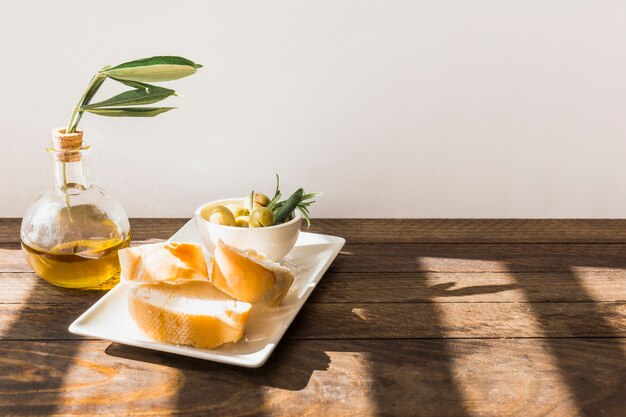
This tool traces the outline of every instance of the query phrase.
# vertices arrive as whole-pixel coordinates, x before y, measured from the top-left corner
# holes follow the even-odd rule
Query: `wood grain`
[[[331,267],[333,272],[373,272],[390,273],[431,271],[436,272],[470,272],[539,271],[547,272],[577,270],[584,271],[605,270],[610,269],[617,270],[626,269],[626,244],[346,244],[340,254]],[[0,272],[31,272],[18,243],[5,243],[0,245]],[[134,242],[140,244],[156,240]]]
[[[331,271],[324,276],[307,302],[312,303],[364,303],[457,302],[461,303],[482,302],[564,302],[595,301],[599,302],[616,301],[626,302],[626,270],[612,271],[586,271],[576,272],[574,280],[570,272],[522,272],[518,273],[502,272],[456,273],[452,272],[436,273],[431,272],[395,273],[391,279],[380,273],[344,273]],[[87,307],[104,295],[104,291],[90,291],[66,289],[47,284],[34,273],[24,272],[20,273],[0,273],[0,304],[42,304],[46,305],[77,304]],[[519,284],[520,280],[528,287],[528,292]],[[585,289],[585,294],[578,291],[581,286]]]
[[[326,274],[309,299],[311,303],[329,303],[432,302],[436,303],[529,302],[626,301],[626,271],[587,271],[577,272],[573,280],[571,272],[522,272],[514,274],[509,272],[476,272],[463,273],[445,272],[441,273],[435,272],[395,273],[391,276],[380,273],[357,272],[353,273],[330,272]],[[581,286],[586,290],[583,294],[578,290]]]
[[[0,243],[0,272],[33,272],[29,267],[18,243]]]
[[[0,220],[0,415],[186,415],[411,416],[626,416],[626,220],[484,220],[316,219],[311,231],[344,236],[349,240],[265,366],[259,369],[244,369],[76,337],[67,332],[68,325],[103,294],[95,291],[81,292],[54,287],[37,278],[24,261],[18,243],[19,219]],[[187,219],[140,219],[132,221],[135,243],[151,242],[169,238]]]
[[[0,304],[9,304],[48,305],[79,304],[82,306],[87,306],[92,304],[104,295],[105,291],[96,291],[69,289],[59,287],[49,284],[44,281],[33,272],[18,272],[16,273],[0,273]]]
[[[343,236],[351,243],[626,243],[626,220],[622,219],[314,219],[311,228],[302,230],[313,232]],[[132,238],[140,240],[151,238],[167,239],[187,222],[189,218],[145,218],[131,220]],[[0,242],[19,242],[19,231],[21,219],[5,219],[0,219]]]
[[[310,304],[304,307],[302,313],[293,325],[289,337],[296,339],[368,338],[384,339],[391,338],[485,338],[508,337],[592,337],[603,336],[626,337],[626,305],[622,303],[545,303],[530,305],[526,303],[443,303],[434,305],[427,303],[375,303],[371,304]]]
[[[238,368],[99,341],[29,342],[3,342],[0,346],[0,365],[4,371],[0,379],[0,415],[46,414],[137,415],[161,416],[169,413],[216,416],[227,415],[416,416],[574,416],[622,416],[626,383],[626,366],[615,352],[625,348],[625,339],[556,339],[551,341],[531,339],[515,340],[380,340],[284,341],[266,365],[259,369]],[[550,354],[556,345],[568,370],[563,373]]]
[[[619,270],[626,269],[626,245],[620,244],[346,244],[340,254],[331,267],[333,272],[379,272],[384,274],[407,272],[476,272],[539,271],[548,272],[563,271]]]
[[[626,337],[626,303],[588,303],[539,303],[531,306],[527,303],[393,303],[343,304],[307,303],[284,337],[295,339],[352,339],[431,338],[436,337],[451,338],[540,337]],[[68,304],[59,306],[0,304],[0,330],[0,338],[7,340],[75,339],[80,337],[69,334],[66,328],[90,305]]]
[[[626,220],[622,219],[314,219],[311,227],[308,231],[343,236],[351,243],[626,243]]]

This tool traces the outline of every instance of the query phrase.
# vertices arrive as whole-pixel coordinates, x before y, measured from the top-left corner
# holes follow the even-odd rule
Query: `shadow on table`
[[[403,350],[392,351],[382,340],[380,345],[362,342],[361,345],[367,353],[370,364],[370,376],[372,387],[372,397],[379,416],[441,416],[452,415],[460,417],[470,416],[465,404],[461,389],[455,381],[453,359],[444,333],[440,331],[426,340],[402,340]],[[460,296],[464,291],[468,295],[483,292],[493,293],[506,290],[505,286],[492,286],[488,288],[474,287],[456,290],[448,290],[454,283],[449,286],[442,284],[433,287],[429,286],[426,277],[422,275],[414,281],[413,291],[418,294],[423,294],[430,299],[446,294]],[[433,328],[443,329],[441,314],[435,302],[420,303],[420,307],[429,309],[426,315],[434,323]],[[392,372],[398,368],[403,372]],[[398,397],[402,393],[406,397]]]
[[[562,273],[559,278],[567,292],[564,296],[578,301],[577,307],[582,310],[578,313],[580,323],[564,323],[552,314],[548,314],[545,309],[540,308],[541,303],[532,302],[534,297],[543,289],[535,280],[530,280],[528,274],[517,273],[515,265],[511,265],[511,273],[529,301],[529,306],[544,333],[546,346],[559,369],[562,379],[567,386],[577,405],[580,415],[590,417],[603,415],[610,416],[619,416],[626,415],[626,355],[616,330],[606,318],[613,313],[602,309],[602,304],[596,302],[584,287],[575,273],[571,270]],[[565,326],[574,328],[583,321],[585,328],[593,328],[603,333],[601,346],[593,346],[593,340],[588,340],[589,349],[595,349],[595,355],[591,356],[587,351],[573,351],[571,346],[561,338]],[[606,390],[606,382],[611,380],[614,375],[621,375],[622,382],[618,389],[613,392]]]
[[[503,291],[512,290],[519,288],[516,284],[479,285],[453,289],[456,284],[455,282],[448,282],[434,285],[424,288],[422,294],[430,298],[439,297],[458,297],[485,294],[491,294],[498,293]]]
[[[246,369],[111,343],[105,352],[109,355],[172,367],[180,371],[180,385],[177,395],[177,411],[182,413],[218,415],[259,415],[270,414],[265,407],[265,393],[269,387],[293,392],[308,388],[314,371],[329,371],[330,359],[326,352],[353,352],[366,355],[368,370],[368,396],[377,414],[393,416],[454,415],[463,417],[471,415],[464,402],[463,389],[455,380],[454,358],[443,331],[430,339],[402,340],[403,351],[392,351],[383,340],[281,341],[266,365],[257,369]],[[573,271],[573,266],[605,266],[626,268],[626,261],[618,260],[617,253],[608,264],[603,258],[594,259],[592,254],[582,258],[560,259],[554,254],[548,256],[548,260],[536,259],[531,255],[494,250],[487,254],[470,254],[452,246],[442,245],[430,252],[426,249],[421,256],[497,261],[507,265],[515,284],[492,286],[475,286],[452,290],[451,282],[428,287],[426,280],[415,280],[415,290],[430,297],[459,296],[498,292],[518,288],[524,292],[531,308],[546,337],[545,343],[580,413],[587,416],[604,415],[619,415],[625,405],[626,357],[620,340],[601,303],[596,303]],[[62,393],[64,376],[73,362],[79,347],[78,343],[49,344],[52,349],[46,356],[36,354],[36,350],[10,354],[16,365],[31,369],[42,383],[32,380],[15,381],[0,377],[0,391],[16,393],[15,405],[20,402],[19,394],[24,396],[22,404],[14,409],[0,408],[5,413],[53,414]],[[595,344],[593,354],[586,351],[576,352],[560,337],[564,324],[533,301],[542,289],[540,283],[525,271],[554,265],[550,259],[555,260],[561,273],[555,276],[566,292],[565,298],[579,301],[584,308],[580,318],[589,326],[600,328],[607,337],[617,337],[614,341],[606,338]],[[42,302],[41,294],[52,291],[65,291],[38,280],[22,310],[4,334],[16,339],[28,335],[45,334],[67,324],[76,316],[74,312],[59,310],[59,315],[32,318],[41,312],[31,306]],[[445,328],[437,303],[421,303],[428,309],[435,328]],[[36,403],[19,393],[38,391]],[[416,260],[415,270],[427,270]],[[608,385],[618,388],[610,392],[602,389]],[[336,323],[339,339],[343,323]],[[326,400],[320,393],[319,401]]]
[[[579,414],[590,417],[599,415],[614,416],[623,416],[626,409],[626,354],[623,347],[623,338],[609,318],[620,314],[611,310],[616,304],[597,302],[586,289],[573,268],[588,269],[603,268],[626,269],[626,255],[623,251],[623,245],[570,245],[566,244],[498,245],[488,245],[487,250],[476,250],[477,245],[442,245],[421,246],[414,269],[428,272],[428,268],[422,268],[419,259],[423,257],[497,262],[515,281],[509,289],[519,288],[523,293],[544,337],[541,341],[546,347],[558,368],[561,379],[570,392]],[[564,301],[575,303],[578,317],[572,320],[570,312],[566,320],[558,314],[558,310],[544,308],[545,303]],[[586,350],[577,351],[563,334],[581,333],[580,326],[589,329],[594,329],[593,333],[601,336],[577,339],[576,346],[586,346]],[[537,278],[533,272],[559,271],[550,275],[550,285]],[[429,288],[420,288],[432,294],[450,291],[441,285]],[[466,293],[475,294],[481,287],[477,287]],[[545,298],[548,289],[549,298]],[[440,297],[446,294],[436,294]]]
[[[244,368],[154,351],[113,343],[106,350],[107,354],[118,357],[152,363],[177,369],[180,379],[175,408],[180,413],[216,415],[264,415],[265,391],[268,387],[291,391],[299,391],[306,388],[314,371],[325,371],[330,360],[324,351],[307,351],[306,358],[299,357],[300,353],[287,340],[278,345],[266,364],[259,368]]]
[[[601,245],[532,245],[486,245],[484,249],[476,249],[478,245],[418,245],[406,248],[411,253],[395,259],[393,249],[382,248],[390,254],[382,253],[382,262],[405,272],[411,271],[432,272],[432,261],[422,263],[422,258],[475,260],[479,262],[474,270],[471,265],[469,271],[507,271],[514,279],[515,283],[493,286],[474,286],[452,290],[453,282],[428,286],[417,280],[411,290],[425,298],[453,296],[457,297],[519,289],[523,292],[546,338],[537,342],[544,344],[558,368],[560,376],[580,414],[588,417],[599,415],[622,416],[626,407],[626,358],[619,333],[608,317],[620,314],[609,311],[615,304],[596,302],[574,273],[574,267],[626,269],[626,257],[621,246]],[[433,338],[402,341],[408,352],[415,351],[424,355],[421,364],[413,358],[407,358],[405,367],[409,373],[415,371],[414,381],[403,381],[404,385],[413,383],[413,397],[397,399],[399,379],[390,374],[390,370],[402,366],[402,352],[382,352],[375,349],[362,349],[370,356],[373,399],[380,415],[469,415],[462,393],[470,387],[459,387],[455,380],[453,358],[448,346],[447,336],[442,333]],[[541,308],[546,303],[565,300],[576,303],[576,311],[581,311],[579,319],[586,328],[600,329],[600,338],[577,339],[574,347],[571,338],[563,340],[564,328],[575,333],[577,324],[569,312],[566,320],[552,309]],[[436,303],[425,303],[436,328],[444,328]],[[549,298],[543,293],[547,288],[541,278],[534,275],[533,271],[559,272],[550,275]],[[423,363],[432,364],[432,385],[425,384],[421,373],[424,369]],[[342,265],[342,272],[348,272],[347,264],[357,272],[363,269],[358,263],[347,262]],[[432,349],[440,349],[440,356],[432,355]],[[394,364],[393,355],[398,355],[400,359]],[[413,407],[413,411],[407,412],[405,406]],[[402,263],[393,265],[396,259]],[[483,261],[496,263],[479,264]]]
[[[56,413],[63,394],[64,378],[74,361],[80,345],[80,339],[69,341],[49,342],[48,339],[58,339],[61,334],[66,335],[67,327],[80,313],[102,295],[102,292],[72,290],[56,287],[38,278],[33,285],[28,296],[23,300],[16,300],[23,306],[8,328],[3,331],[2,339],[12,341],[0,345],[3,350],[1,354],[6,361],[3,367],[3,374],[0,378],[0,392],[11,395],[11,401],[4,406],[0,406],[0,415],[47,415]],[[65,305],[51,305],[46,302],[52,299],[65,299],[79,299],[76,303]],[[9,308],[18,308],[17,304],[5,306]],[[43,349],[39,341],[46,342]]]

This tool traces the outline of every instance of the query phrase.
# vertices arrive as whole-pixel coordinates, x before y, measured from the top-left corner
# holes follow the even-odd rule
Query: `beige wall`
[[[116,2],[12,2],[4,5],[0,19],[1,63],[0,121],[2,148],[0,155],[0,216],[20,216],[30,202],[52,181],[51,163],[45,152],[50,128],[63,125],[90,77],[100,66],[154,54],[181,54],[206,65],[196,76],[172,84],[184,97],[171,100],[180,109],[152,120],[107,119],[86,115],[82,124],[93,147],[92,180],[118,198],[131,216],[190,216],[196,206],[211,199],[248,193],[250,189],[273,191],[273,173],[280,172],[286,191],[302,186],[327,193],[313,209],[313,215],[329,217],[625,217],[626,211],[626,2],[612,1],[340,1],[300,1],[198,2],[153,0]]]

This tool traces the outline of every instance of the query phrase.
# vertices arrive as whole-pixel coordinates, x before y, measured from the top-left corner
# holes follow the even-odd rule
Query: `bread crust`
[[[177,291],[185,291],[185,284],[175,285],[163,283],[145,284],[132,288],[129,293],[128,300],[129,311],[139,328],[152,338],[161,341],[174,344],[191,346],[203,349],[212,349],[226,343],[239,341],[243,337],[249,313],[249,307],[240,309],[242,311],[227,311],[228,317],[228,322],[218,317],[199,314],[190,314],[166,308],[149,301],[144,296],[144,290],[148,287],[153,291],[161,291],[173,297],[183,296],[176,295]],[[196,281],[194,285],[212,285],[207,282]],[[207,299],[206,303],[211,303],[211,299]]]
[[[124,280],[139,282],[154,282],[172,280],[201,279],[208,279],[208,270],[201,246],[195,243],[179,242],[168,242],[145,245],[123,249],[118,252]]]
[[[278,306],[284,298],[293,282],[293,274],[284,268],[276,264],[276,268],[282,268],[280,272],[273,270],[262,264],[272,262],[267,260],[260,262],[258,257],[248,254],[244,254],[232,247],[220,241],[215,250],[212,268],[211,281],[216,288],[236,299],[254,304],[263,304],[273,307]]]

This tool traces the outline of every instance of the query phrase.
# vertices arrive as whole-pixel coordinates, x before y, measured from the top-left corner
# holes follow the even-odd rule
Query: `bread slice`
[[[225,343],[239,341],[244,335],[245,327],[251,307],[249,303],[234,300],[217,289],[207,281],[180,281],[176,283],[165,282],[136,285],[129,290],[128,303],[130,313],[141,330],[154,339],[169,343],[192,346],[197,348],[210,349],[215,348]]]
[[[294,275],[289,269],[278,264],[251,250],[240,250],[219,241],[214,253],[211,281],[217,288],[236,299],[255,304],[259,303],[273,307],[278,306],[283,300],[294,280]]]
[[[123,278],[128,281],[143,282],[155,282],[178,279],[183,280],[195,279],[208,280],[208,269],[201,246],[195,243],[177,242],[161,242],[163,243],[150,244],[124,249],[118,252]]]

